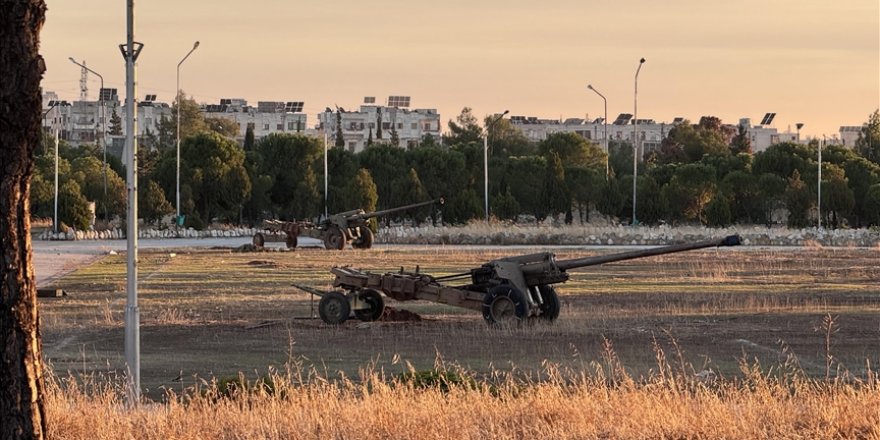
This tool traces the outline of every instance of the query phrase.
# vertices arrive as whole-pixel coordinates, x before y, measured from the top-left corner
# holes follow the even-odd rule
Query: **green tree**
[[[243,205],[250,195],[251,182],[244,164],[245,155],[243,150],[233,141],[214,133],[204,132],[185,139],[181,146],[180,174],[181,184],[181,213],[189,217],[196,216],[203,222],[209,222],[216,218],[227,220],[238,219]],[[153,177],[166,189],[166,194],[175,192],[176,179],[175,175],[176,159],[174,151],[168,151],[163,154]],[[191,199],[186,201],[184,187],[188,188]]]
[[[773,211],[786,207],[785,199],[785,195],[788,183],[787,179],[772,173],[765,173],[758,176],[759,201],[763,214],[763,221],[768,225],[773,224]]]
[[[482,130],[478,123],[477,118],[472,114],[472,110],[468,107],[464,107],[459,115],[457,116],[455,121],[450,120],[448,123],[448,132],[444,137],[444,145],[452,145],[474,143],[478,143],[482,142]]]
[[[104,169],[100,160],[92,156],[83,156],[73,160],[69,177],[77,181],[84,197],[88,200],[96,202],[96,214],[104,217],[105,211],[110,218],[104,218],[109,221],[113,215],[124,216],[127,204],[126,200],[127,192],[125,181],[114,171],[108,167],[106,171],[106,196],[105,192]]]
[[[358,170],[354,179],[349,182],[346,192],[349,206],[355,206],[367,212],[375,211],[378,199],[378,195],[374,181],[368,169],[362,168]]]
[[[861,130],[858,138],[855,144],[855,149],[860,155],[876,164],[880,164],[880,109],[873,112]]]
[[[345,146],[345,141],[343,133],[341,109],[337,107],[336,112],[336,126],[335,143],[335,147],[344,148]]]
[[[138,204],[138,211],[140,216],[148,223],[157,223],[161,220],[163,216],[173,213],[175,209],[167,199],[160,185],[151,180],[147,180],[146,185],[142,184],[139,189]]]
[[[849,188],[847,180],[844,176],[843,169],[831,164],[827,167],[823,166],[822,197],[822,208],[823,224],[835,228],[840,227],[842,219],[848,217],[854,208],[855,202],[853,191]]]
[[[382,131],[383,127],[382,113],[382,109],[381,107],[377,107],[377,111],[376,132],[376,139],[381,140],[383,137]]]
[[[414,168],[410,168],[404,179],[400,182],[403,190],[402,197],[398,202],[402,205],[414,204],[427,201],[429,197],[423,186],[418,174]],[[435,208],[429,206],[407,210],[406,212],[413,221],[416,226],[427,217],[431,215],[431,211]]]
[[[230,139],[234,139],[240,134],[240,124],[232,119],[224,117],[204,117],[205,125],[208,130]]]
[[[253,125],[247,125],[246,131],[244,140],[243,147],[245,151],[250,151],[254,149],[255,140],[254,129]]]
[[[814,168],[815,166],[813,158],[816,157],[815,149],[805,145],[793,143],[781,143],[772,145],[765,150],[756,154],[753,161],[752,170],[754,174],[759,175],[766,173],[772,173],[784,178],[789,178],[796,169],[801,177],[808,168]]]
[[[695,221],[705,224],[706,220],[705,213],[706,206],[715,195],[716,189],[715,170],[708,166],[700,164],[686,164],[677,169],[669,184],[661,189],[661,193],[664,200],[666,200],[670,218],[674,220]]]
[[[565,167],[566,184],[570,191],[572,197],[573,207],[577,209],[579,214],[579,221],[582,223],[589,221],[589,213],[591,206],[598,203],[604,178],[604,172],[600,173],[592,169],[585,167],[575,167]]]
[[[521,209],[516,199],[512,194],[509,187],[505,187],[504,191],[497,195],[492,199],[491,210],[496,217],[502,220],[515,220],[519,214]]]
[[[358,163],[358,156],[344,149],[340,149],[334,148],[327,151],[328,157],[328,213],[333,213],[345,211],[353,209],[345,199],[345,189],[348,183],[354,179],[360,167]],[[382,183],[381,179],[377,178],[379,191],[379,200],[382,201]],[[323,185],[323,176],[321,176],[321,182]]]
[[[296,218],[313,218],[319,212],[322,198],[318,190],[318,184],[316,175],[311,166],[307,166],[301,180],[299,181],[295,191],[293,210],[292,214]]]
[[[637,218],[640,223],[649,224],[656,224],[668,214],[662,201],[661,188],[655,180],[650,176],[644,175],[638,177],[637,186]]]
[[[802,228],[809,225],[809,212],[815,204],[812,193],[801,179],[800,174],[797,170],[794,170],[791,177],[788,180],[788,184],[785,193],[785,203],[789,212],[788,223],[789,227]]]
[[[732,139],[730,146],[730,150],[732,155],[747,154],[752,155],[752,149],[751,140],[748,132],[748,128],[744,125],[737,125],[737,134]]]
[[[875,227],[880,226],[880,184],[873,184],[868,190],[863,201],[864,209],[864,218],[866,224]]]
[[[633,167],[633,149],[631,144],[627,142],[615,141],[609,141],[609,165],[612,171],[612,174],[619,177],[626,175],[632,175]]]
[[[259,140],[255,146],[255,150],[261,159],[259,174],[269,176],[272,182],[272,186],[268,193],[273,206],[272,211],[280,217],[291,219],[303,214],[300,209],[295,207],[296,190],[308,172],[307,169],[323,159],[324,148],[322,140],[297,134],[288,134],[271,134]],[[331,149],[328,157],[332,157],[336,149]]]
[[[109,128],[109,135],[119,136],[123,134],[121,117],[119,115],[115,106],[114,105],[110,119]]]
[[[490,156],[504,158],[514,156],[525,156],[538,154],[536,145],[527,138],[520,129],[511,123],[509,119],[500,119],[491,126],[488,142],[489,152]],[[488,115],[484,121],[484,126],[492,122],[496,117]]]
[[[392,145],[396,147],[400,147],[400,138],[396,128],[396,124],[392,122],[391,126],[390,141],[391,145]]]
[[[521,213],[530,214],[542,221],[546,216],[546,204],[542,197],[543,180],[548,166],[547,161],[543,156],[527,156],[523,157],[512,157],[506,161],[506,167],[501,178],[497,179],[502,188],[506,188],[513,196],[521,208]]]
[[[764,203],[761,197],[761,188],[758,182],[758,177],[750,173],[743,171],[733,171],[725,176],[722,180],[720,186],[720,192],[723,193],[730,206],[729,210],[732,221],[747,223],[759,223],[764,222],[766,217],[764,207]]]
[[[58,213],[60,222],[68,225],[80,230],[89,230],[91,223],[91,215],[87,199],[83,196],[78,183],[72,179],[68,179],[59,187],[59,206]]]
[[[598,169],[604,169],[605,155],[603,151],[597,146],[587,141],[582,137],[574,133],[567,132],[549,134],[546,139],[539,143],[538,147],[539,153],[550,159],[551,152],[557,154],[562,162],[569,167],[575,166]]]
[[[379,197],[378,208],[382,210],[392,208],[398,205],[405,189],[401,183],[401,179],[405,176],[405,172],[408,168],[406,151],[388,144],[376,144],[363,150],[358,156],[360,165],[368,170],[376,183]]]
[[[708,117],[702,119],[700,125],[693,125],[686,121],[676,125],[670,130],[668,136],[661,143],[661,152],[657,159],[659,163],[669,163],[682,162],[687,163],[696,162],[702,159],[704,155],[724,155],[729,154],[728,144],[725,140],[726,133],[721,128],[720,121],[716,118]]]
[[[565,174],[560,157],[556,152],[551,152],[548,157],[546,169],[542,187],[542,197],[546,204],[543,210],[539,211],[538,219],[542,220],[548,215],[566,214],[566,223],[571,223],[571,196],[565,180]]]
[[[706,207],[706,217],[707,225],[714,227],[725,227],[731,224],[732,220],[732,216],[730,208],[730,203],[724,195],[718,192],[715,197],[710,201]]]
[[[869,190],[874,185],[880,183],[880,167],[864,158],[856,156],[848,159],[842,164],[849,187],[852,190],[855,202],[850,220],[850,224],[857,227],[864,226],[867,213],[867,205],[859,201],[865,201]]]

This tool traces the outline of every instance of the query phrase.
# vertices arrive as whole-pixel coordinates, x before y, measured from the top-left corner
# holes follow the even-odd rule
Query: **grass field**
[[[559,288],[563,309],[556,324],[489,329],[477,312],[422,302],[387,303],[421,314],[423,322],[361,322],[354,320],[333,328],[314,318],[311,297],[289,286],[293,282],[328,288],[330,267],[346,264],[379,272],[418,267],[424,272],[437,275],[456,273],[498,257],[535,251],[527,248],[389,247],[367,251],[303,249],[292,252],[235,253],[225,250],[140,253],[141,364],[144,394],[154,401],[169,401],[168,390],[184,395],[217,379],[242,376],[249,381],[280,371],[279,385],[307,373],[307,384],[287,389],[284,400],[297,395],[293,406],[257,392],[243,397],[253,409],[240,423],[258,423],[227,438],[380,438],[525,438],[590,438],[773,437],[772,422],[784,429],[813,433],[805,437],[876,438],[880,397],[872,369],[880,360],[880,253],[877,249],[804,248],[795,250],[742,248],[690,252],[592,267],[573,272],[572,280]],[[118,377],[123,365],[123,321],[125,301],[125,256],[108,256],[57,281],[71,296],[40,300],[44,354],[58,377],[87,377],[96,382],[90,390],[54,388],[53,398],[84,411],[114,411],[117,392],[98,378]],[[439,362],[481,385],[446,391],[388,384],[401,373],[433,370]],[[192,405],[215,419],[231,405],[241,409],[242,400],[196,398]],[[156,417],[174,421],[185,413],[172,398],[158,416],[149,411],[121,424],[129,428]],[[305,413],[301,432],[285,421],[276,432],[266,422],[296,409]],[[597,251],[565,248],[558,259],[578,257]],[[353,431],[343,422],[362,413],[364,430]],[[192,438],[188,433],[170,427],[162,438]],[[692,413],[665,422],[663,410]],[[540,430],[572,425],[566,436]],[[718,416],[724,430],[700,418]],[[646,420],[626,412],[628,406],[645,413]],[[758,423],[769,411],[777,411],[767,424]],[[395,410],[411,416],[394,422]],[[208,427],[197,437],[216,437]],[[511,394],[497,402],[499,389]],[[430,419],[438,425],[416,429]]]

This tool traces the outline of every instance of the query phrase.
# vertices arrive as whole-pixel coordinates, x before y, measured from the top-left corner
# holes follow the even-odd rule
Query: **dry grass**
[[[818,380],[805,377],[792,361],[779,366],[781,373],[764,372],[758,365],[741,362],[741,378],[723,379],[706,370],[693,375],[691,367],[668,360],[661,349],[655,348],[657,368],[650,376],[636,379],[625,372],[606,341],[606,358],[575,371],[547,364],[540,379],[496,371],[485,377],[439,363],[433,371],[391,376],[374,368],[362,369],[354,380],[343,376],[332,380],[321,374],[296,367],[249,381],[242,376],[232,382],[205,382],[176,392],[169,389],[164,403],[147,403],[133,409],[126,408],[119,381],[69,378],[52,382],[47,394],[50,437],[63,439],[313,439],[638,439],[650,438],[801,439],[807,438],[880,439],[880,388],[873,372],[861,380]]]
[[[162,253],[140,254],[142,383],[151,403],[128,411],[116,377],[123,369],[124,256],[108,256],[57,281],[70,297],[40,301],[45,357],[58,370],[72,375],[49,386],[49,412],[54,438],[232,438],[414,438],[880,438],[880,387],[871,368],[880,360],[877,250],[820,248],[786,251],[753,249],[692,252],[585,268],[572,273],[572,279],[560,288],[563,310],[554,326],[487,328],[478,313],[425,302],[391,303],[429,318],[421,323],[348,323],[333,328],[311,318],[309,297],[291,288],[292,281],[327,288],[331,266],[348,264],[380,272],[406,267],[437,275],[457,273],[497,257],[534,252],[537,248],[468,248],[432,246],[333,252],[314,249],[262,254],[234,254],[227,251],[179,252],[173,259]],[[247,372],[251,381],[274,368],[281,374],[271,374],[272,394],[252,387],[229,398],[215,379]],[[451,372],[467,379],[451,390],[413,385],[397,376],[410,370]],[[580,257],[595,250],[565,248],[558,252],[559,259]],[[183,381],[172,380],[183,370]]]

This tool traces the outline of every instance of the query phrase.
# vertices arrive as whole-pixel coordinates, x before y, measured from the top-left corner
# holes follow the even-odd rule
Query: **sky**
[[[137,64],[137,97],[158,94],[158,101],[173,101],[178,63],[198,40],[201,46],[180,67],[180,88],[201,103],[219,103],[220,98],[244,98],[253,106],[258,101],[304,101],[310,127],[317,123],[315,114],[331,106],[356,109],[366,96],[375,96],[380,104],[390,95],[412,96],[412,108],[436,108],[444,124],[469,106],[478,118],[510,110],[510,114],[552,119],[603,116],[603,100],[586,87],[590,84],[607,97],[609,119],[634,110],[635,74],[641,57],[647,59],[638,76],[638,117],[667,123],[680,116],[695,122],[707,114],[732,124],[747,116],[757,125],[766,112],[777,112],[773,125],[782,133],[803,122],[802,136],[837,135],[840,125],[862,125],[880,104],[880,2],[876,0],[666,0],[597,1],[593,0],[447,0],[439,3],[416,0],[344,0],[322,1],[274,0],[152,0],[135,2],[135,40],[145,44]],[[105,87],[117,87],[121,98],[125,92],[125,64],[118,46],[126,41],[125,2],[105,0],[49,0],[40,49],[47,66],[42,87],[67,100],[79,99],[80,68],[68,61],[70,56],[104,76]],[[89,99],[97,99],[99,80],[89,75]]]

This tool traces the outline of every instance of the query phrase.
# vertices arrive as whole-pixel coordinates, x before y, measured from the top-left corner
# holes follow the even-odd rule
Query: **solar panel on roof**
[[[410,96],[389,96],[388,98],[387,105],[390,107],[401,107],[405,108],[410,106]]]

